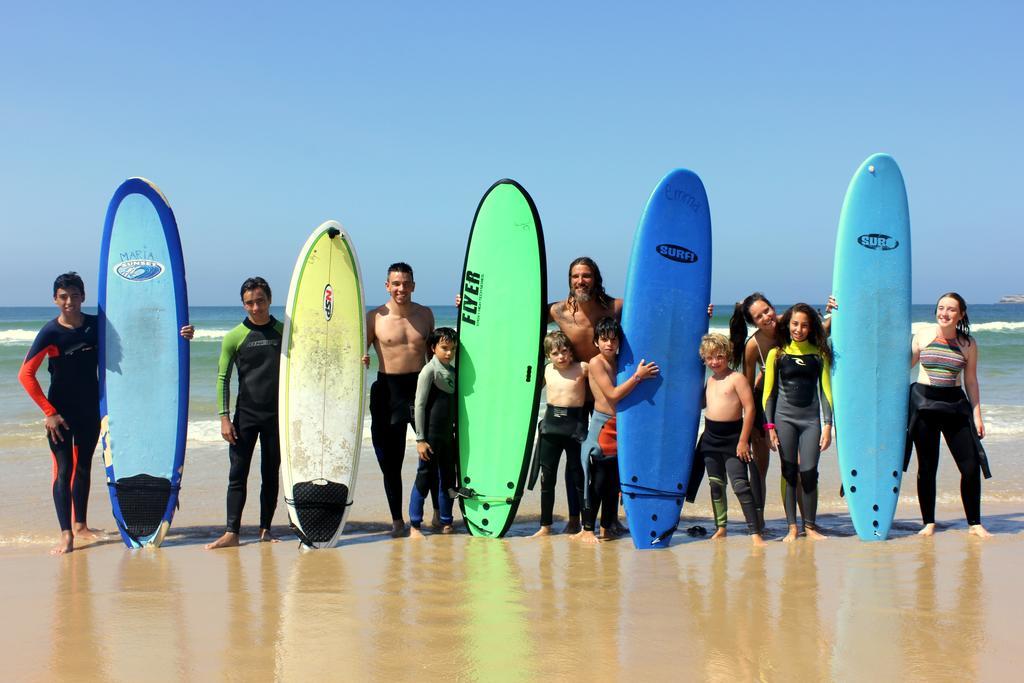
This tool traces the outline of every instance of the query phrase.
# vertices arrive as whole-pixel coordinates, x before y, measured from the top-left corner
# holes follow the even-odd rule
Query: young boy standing
[[[754,490],[753,485],[759,487],[761,479],[755,468],[749,442],[755,414],[755,406],[751,388],[744,375],[730,368],[728,362],[732,355],[732,345],[728,338],[720,334],[711,334],[703,336],[699,350],[701,358],[712,373],[705,387],[705,428],[698,445],[697,457],[702,458],[708,475],[717,530],[711,539],[725,538],[727,519],[726,476],[731,480],[734,492],[740,503],[755,546],[765,546],[756,511],[762,493]]]
[[[544,340],[544,352],[549,361],[544,374],[547,396],[546,411],[541,425],[538,448],[538,458],[541,476],[541,504],[540,529],[533,535],[544,536],[551,534],[558,465],[562,452],[566,453],[566,477],[568,484],[578,490],[583,489],[583,475],[581,457],[581,443],[586,437],[586,415],[585,411],[588,365],[575,359],[570,340],[564,332],[557,330],[547,334]],[[569,519],[564,532],[577,533],[580,529],[580,512],[577,501],[569,499]]]
[[[409,506],[410,536],[416,538],[423,536],[421,529],[424,503],[431,491],[437,489],[441,533],[453,533],[453,501],[457,484],[454,439],[454,416],[456,405],[454,400],[455,370],[452,364],[457,347],[457,332],[449,326],[434,329],[426,341],[432,357],[418,374],[414,405],[414,423],[419,457],[416,476]]]
[[[609,538],[616,519],[620,486],[618,472],[615,414],[617,403],[637,387],[640,382],[658,374],[660,368],[654,363],[640,360],[633,375],[617,386],[614,384],[622,329],[614,317],[604,317],[594,326],[594,341],[599,353],[588,363],[589,385],[595,401],[587,439],[582,448],[581,460],[585,468],[585,502],[584,529],[577,535],[586,542],[595,543]],[[601,514],[601,528],[600,537],[594,535],[599,507]]]
[[[269,284],[262,277],[252,277],[242,283],[240,295],[247,317],[224,337],[218,366],[217,393],[219,401],[222,438],[228,442],[230,466],[227,496],[227,521],[225,533],[218,539],[206,545],[206,549],[238,546],[242,512],[246,500],[248,476],[257,439],[261,444],[260,541],[277,541],[271,534],[271,524],[279,493],[280,450],[278,420],[278,383],[283,323],[270,315],[271,293]],[[230,379],[232,367],[237,367],[239,392],[236,402],[234,420],[230,418]]]
[[[87,511],[91,479],[91,463],[100,432],[98,364],[98,316],[83,313],[82,306],[86,299],[84,283],[77,273],[69,272],[56,277],[53,286],[53,300],[60,313],[39,331],[19,371],[19,381],[45,415],[44,424],[53,460],[52,494],[61,532],[61,542],[50,551],[56,555],[72,552],[76,536],[80,541],[100,539],[100,533],[87,527]],[[50,377],[49,391],[45,394],[35,375],[43,360],[47,360]],[[195,329],[187,323],[180,331],[182,337],[191,340]]]

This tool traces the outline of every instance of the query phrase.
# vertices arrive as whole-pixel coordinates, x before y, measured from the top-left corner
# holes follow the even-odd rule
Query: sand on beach
[[[527,493],[516,525],[506,540],[476,539],[464,533],[393,540],[386,533],[388,516],[379,473],[370,449],[364,449],[352,519],[339,549],[303,553],[292,536],[280,544],[255,544],[255,527],[245,526],[241,548],[205,552],[203,545],[221,531],[226,477],[226,449],[208,448],[192,452],[182,507],[169,540],[158,550],[127,551],[117,536],[59,558],[48,556],[50,537],[0,545],[0,594],[6,617],[0,626],[6,653],[0,664],[7,680],[198,680],[481,679],[611,680],[647,675],[684,680],[990,680],[1011,677],[1024,660],[1015,636],[1020,610],[1018,569],[1024,557],[1024,513],[1016,503],[985,503],[985,522],[998,536],[985,542],[968,536],[957,504],[940,510],[940,532],[932,539],[919,538],[915,503],[904,501],[889,543],[861,544],[842,510],[824,512],[819,521],[834,536],[825,542],[778,543],[786,528],[776,503],[769,504],[770,546],[759,552],[751,548],[733,499],[734,533],[719,543],[678,533],[670,550],[637,552],[627,538],[590,547],[562,535],[532,540],[538,517],[538,491]],[[101,478],[94,476],[91,523],[113,531]],[[713,526],[704,496],[684,513],[683,525]],[[244,522],[254,522],[259,511],[255,466]],[[52,511],[42,495],[32,520],[50,523]],[[411,487],[416,457],[408,451],[404,482]],[[279,505],[275,530],[287,537],[286,514]],[[559,484],[555,515],[564,513],[564,493]]]

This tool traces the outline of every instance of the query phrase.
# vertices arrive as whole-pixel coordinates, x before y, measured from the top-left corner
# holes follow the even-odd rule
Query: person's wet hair
[[[543,344],[544,353],[545,357],[549,356],[555,350],[561,348],[565,348],[571,351],[573,350],[571,343],[567,335],[562,330],[555,330],[550,332],[544,337]]]
[[[438,327],[431,332],[427,340],[427,347],[432,353],[438,344],[442,341],[455,346],[458,342],[457,331],[450,327]]]
[[[269,302],[272,299],[271,288],[265,279],[258,276],[247,278],[242,284],[240,290],[240,298],[244,299],[244,293],[257,289],[262,289]]]
[[[71,288],[76,288],[84,297],[85,291],[83,280],[77,272],[71,271],[58,275],[53,284],[53,296],[56,297],[58,289],[63,289],[67,291]]]
[[[569,264],[568,275],[569,292],[567,301],[574,315],[577,312],[579,303],[576,298],[572,286],[572,272],[573,268],[579,265],[583,265],[587,267],[591,270],[593,277],[593,285],[591,298],[604,308],[612,308],[614,301],[605,291],[603,283],[603,279],[600,270],[595,261],[591,257],[583,256],[575,259]]]
[[[391,273],[409,274],[410,280],[414,280],[413,269],[408,263],[402,262],[395,262],[388,266],[387,273],[390,277]]]
[[[775,308],[762,292],[754,292],[735,305],[734,311],[731,317],[729,326],[731,342],[733,346],[731,364],[735,369],[741,366],[748,331],[747,326],[755,324],[750,314],[750,309],[757,301],[764,302],[768,307]]]
[[[620,324],[614,317],[606,316],[597,321],[594,327],[594,335],[593,339],[595,343],[602,339],[622,339],[622,332]]]
[[[957,336],[965,342],[970,343],[972,339],[970,332],[970,324],[967,312],[967,304],[963,297],[955,292],[948,292],[943,294],[937,299],[935,313],[937,313],[937,308],[940,301],[944,298],[952,298],[957,301],[962,318],[956,325]]]
[[[798,303],[789,308],[778,321],[776,328],[776,345],[782,350],[792,341],[789,329],[790,320],[795,313],[802,313],[806,315],[810,323],[810,328],[807,341],[817,347],[820,355],[831,364],[833,360],[832,349],[821,318],[817,310],[805,303]]]

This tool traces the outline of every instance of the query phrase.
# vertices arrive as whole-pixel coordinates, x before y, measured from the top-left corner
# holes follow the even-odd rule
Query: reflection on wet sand
[[[530,675],[534,657],[529,620],[524,606],[521,570],[507,543],[498,540],[474,538],[465,543],[461,567],[463,575],[456,580],[465,588],[457,593],[460,599],[454,615],[458,622],[455,642],[461,644],[461,656],[464,666],[457,673],[471,680],[513,680],[522,675]]]
[[[729,551],[723,544],[717,543],[705,581],[705,609],[695,614],[698,631],[705,639],[704,677],[708,680],[756,680],[769,658],[768,634],[773,630],[766,627],[769,623],[767,578],[763,551],[752,551],[741,563],[734,553],[730,563]],[[739,565],[739,572],[730,572],[730,565]]]
[[[622,636],[619,651],[619,669],[635,671],[642,675],[669,668],[668,662],[673,660],[680,674],[686,674],[692,665],[688,658],[688,652],[692,649],[690,620],[695,598],[699,596],[699,591],[693,587],[693,578],[680,557],[686,553],[678,548],[636,552],[630,547],[624,558],[624,574],[618,578],[623,591],[621,624]],[[629,541],[616,541],[616,550],[622,553]]]
[[[224,616],[228,645],[220,654],[222,666],[221,673],[226,679],[239,674],[238,652],[248,652],[244,665],[260,671],[273,670],[282,595],[278,584],[277,565],[268,544],[262,544],[258,547],[246,550],[260,555],[257,562],[244,562],[241,553],[236,551],[228,553],[225,558],[226,569],[223,593],[227,596],[227,610]],[[256,580],[251,579],[252,574],[256,574]]]
[[[941,575],[936,560],[937,551],[934,542],[922,542],[916,554],[916,565],[913,575],[914,604],[907,610],[906,631],[902,643],[908,664],[907,676],[918,679],[979,680],[978,659],[985,646],[985,617],[984,578],[980,564],[982,544],[972,539],[964,539],[963,558],[955,570],[954,565],[942,567]],[[1019,600],[1019,594],[1005,596],[1010,600]]]
[[[57,581],[53,595],[53,607],[51,632],[54,644],[49,649],[50,665],[49,674],[52,679],[63,679],[76,678],[76,672],[81,671],[81,661],[88,661],[90,670],[98,678],[109,678],[105,652],[110,648],[110,644],[102,631],[98,629],[97,607],[94,603],[94,587],[90,573],[90,554],[80,553],[63,559],[57,577]]]
[[[904,612],[900,603],[900,590],[904,581],[898,571],[900,558],[894,555],[892,547],[884,548],[878,543],[851,546],[841,582],[836,588],[841,591],[836,626],[836,653],[832,660],[832,677],[836,680],[872,680],[891,681],[898,680],[903,671],[902,644],[900,640],[900,620]]]
[[[16,680],[250,679],[313,680],[327,679],[588,680],[663,678],[720,681],[775,680],[972,680],[1012,678],[1022,653],[1016,634],[1019,540],[1009,536],[985,543],[956,531],[931,540],[912,536],[876,545],[845,541],[776,543],[758,552],[741,536],[720,541],[681,540],[665,551],[635,552],[627,540],[588,546],[563,538],[490,540],[460,535],[393,541],[373,533],[333,551],[298,552],[294,544],[251,544],[213,554],[186,544],[173,553],[101,548],[64,558],[18,557],[0,563],[0,600],[15,616],[0,624],[0,640],[19,643],[1,662]]]
[[[153,672],[161,678],[185,673],[191,665],[188,635],[181,595],[182,587],[177,578],[174,559],[166,553],[151,548],[132,551],[120,550],[114,596],[105,596],[101,627],[102,639],[110,661],[116,661],[119,669],[128,671]]]
[[[265,631],[268,642],[264,650],[271,656],[272,664],[256,671],[274,671],[279,680],[305,681],[334,679],[363,680],[373,671],[368,653],[376,646],[364,642],[364,631],[374,626],[376,620],[367,622],[346,566],[348,559],[342,552],[317,551],[297,552],[288,560],[291,567],[285,593],[266,593],[267,601],[279,603],[279,616],[275,624],[267,617]],[[264,565],[273,558],[264,556]]]
[[[822,598],[818,576],[817,555],[819,543],[800,539],[795,543],[783,544],[782,577],[776,589],[776,616],[765,624],[765,628],[770,631],[772,641],[768,649],[768,670],[779,679],[807,681],[825,680],[828,661],[832,654],[827,644],[831,635],[824,632],[819,611]]]

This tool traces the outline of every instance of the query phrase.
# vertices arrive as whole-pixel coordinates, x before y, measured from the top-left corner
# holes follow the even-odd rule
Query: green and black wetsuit
[[[238,534],[246,496],[248,475],[257,437],[261,444],[261,501],[260,528],[269,530],[277,502],[279,487],[280,450],[278,427],[278,379],[283,324],[272,317],[266,325],[256,325],[247,318],[224,337],[218,367],[217,391],[221,416],[230,415],[230,380],[233,367],[237,367],[239,389],[233,421],[237,437],[236,444],[229,446],[230,467],[227,500],[227,530]]]

